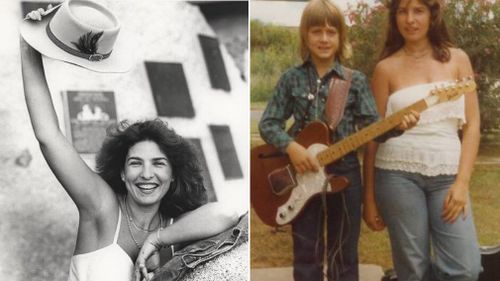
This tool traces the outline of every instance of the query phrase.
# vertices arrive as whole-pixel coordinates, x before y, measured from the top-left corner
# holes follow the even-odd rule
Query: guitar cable
[[[333,280],[338,280],[340,275],[339,267],[337,267],[337,256],[339,256],[339,262],[343,272],[344,269],[344,258],[342,252],[343,245],[346,244],[351,227],[351,223],[349,217],[349,212],[347,208],[346,199],[344,192],[340,192],[343,210],[341,218],[339,234],[333,244],[329,252],[328,239],[325,241],[323,234],[323,229],[322,225],[327,225],[328,212],[327,211],[327,188],[329,181],[329,179],[325,181],[321,195],[322,212],[318,213],[319,216],[323,215],[324,223],[318,225],[316,242],[315,249],[316,257],[319,250],[320,241],[324,241],[324,249],[326,249],[327,271],[331,271],[332,273]],[[328,265],[328,257],[331,257],[331,263]],[[318,263],[323,264],[323,261],[318,261]]]
[[[341,223],[340,227],[339,234],[332,248],[332,252],[327,254],[332,257],[331,260],[332,261],[328,268],[333,270],[332,276],[334,280],[338,280],[340,276],[340,269],[337,265],[337,255],[339,257],[340,266],[343,272],[345,266],[344,259],[342,252],[343,247],[346,243],[348,238],[351,227],[351,224],[348,213],[349,214],[346,203],[346,198],[344,192],[341,192],[342,203],[343,209]]]

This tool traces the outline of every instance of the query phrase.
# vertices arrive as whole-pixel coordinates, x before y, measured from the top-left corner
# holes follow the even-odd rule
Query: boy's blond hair
[[[300,25],[300,52],[302,60],[305,61],[309,58],[310,52],[307,45],[307,35],[309,28],[316,26],[323,26],[327,24],[337,29],[339,33],[339,47],[335,55],[336,59],[342,60],[347,59],[351,56],[351,49],[346,38],[347,29],[343,14],[339,7],[329,0],[311,0],[306,6],[302,14]]]

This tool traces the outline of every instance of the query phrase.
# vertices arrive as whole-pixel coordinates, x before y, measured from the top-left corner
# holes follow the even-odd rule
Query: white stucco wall
[[[197,34],[217,37],[196,6],[183,2],[156,0],[141,1],[125,0],[97,0],[115,12],[122,23],[123,36],[132,41],[136,61],[132,70],[125,74],[100,74],[58,61],[45,60],[47,78],[61,126],[64,130],[63,110],[60,92],[64,90],[112,90],[115,94],[118,119],[136,120],[157,117],[156,110],[144,63],[148,61],[182,63],[195,112],[195,119],[163,118],[180,134],[188,138],[200,138],[217,199],[243,212],[248,209],[249,152],[249,95],[247,82],[242,81],[235,63],[222,44],[220,46],[231,88],[230,92],[212,89]],[[41,154],[30,125],[23,94],[19,54],[19,36],[17,28],[21,18],[21,1],[3,1],[0,15],[3,37],[0,46],[0,138],[0,280],[65,280],[76,234],[77,218],[76,208],[48,168]],[[225,180],[208,124],[229,126],[243,174],[243,179]],[[28,167],[17,166],[15,161],[26,149],[33,158]],[[86,156],[86,161],[92,166],[94,158]]]

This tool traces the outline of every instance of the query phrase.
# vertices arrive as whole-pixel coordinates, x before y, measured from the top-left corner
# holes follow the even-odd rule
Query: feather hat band
[[[55,7],[42,12],[42,17],[40,21],[29,19],[23,21],[20,31],[22,36],[31,46],[44,55],[51,58],[69,62],[94,71],[103,72],[125,72],[129,70],[132,64],[130,57],[130,51],[125,50],[126,44],[119,38],[120,26],[119,22],[115,15],[105,7],[97,3],[87,0],[68,0]]]

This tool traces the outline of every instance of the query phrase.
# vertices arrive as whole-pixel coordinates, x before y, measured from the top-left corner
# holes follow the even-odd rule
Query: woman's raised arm
[[[40,145],[43,155],[54,174],[76,204],[81,214],[84,211],[94,212],[103,206],[103,200],[114,194],[110,188],[102,188],[103,185],[107,187],[106,183],[88,167],[62,133],[59,128],[56,114],[54,108],[44,72],[41,54],[30,46],[23,38],[20,39],[20,46],[23,82],[26,102],[35,135]]]

